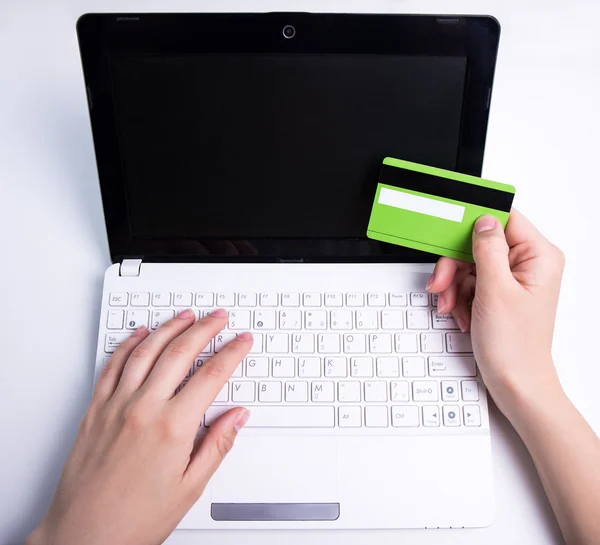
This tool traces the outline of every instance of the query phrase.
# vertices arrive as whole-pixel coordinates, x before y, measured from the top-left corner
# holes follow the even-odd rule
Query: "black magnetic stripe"
[[[386,165],[382,165],[379,183],[415,191],[431,195],[480,206],[504,212],[510,212],[514,194],[509,192],[467,183],[420,172]]]

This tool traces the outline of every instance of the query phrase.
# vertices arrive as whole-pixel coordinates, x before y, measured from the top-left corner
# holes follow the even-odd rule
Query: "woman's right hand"
[[[452,313],[462,331],[471,331],[474,352],[483,380],[499,408],[509,417],[518,399],[530,399],[535,395],[553,394],[560,387],[551,356],[551,348],[556,311],[564,263],[563,253],[542,236],[524,216],[513,209],[505,233],[497,219],[492,216],[482,216],[475,224],[473,235],[473,252],[475,265],[444,257],[439,260],[427,286],[429,291],[438,295],[438,308],[441,313]]]

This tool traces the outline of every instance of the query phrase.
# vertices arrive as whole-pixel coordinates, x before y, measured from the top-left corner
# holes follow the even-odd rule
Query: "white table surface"
[[[596,430],[600,431],[598,326],[597,268],[600,233],[598,206],[600,178],[598,174],[600,111],[600,3],[594,0],[534,1],[365,0],[331,1],[218,1],[0,0],[0,322],[0,545],[19,543],[45,512],[90,395],[103,270],[110,264],[74,24],[81,13],[96,11],[308,11],[460,13],[492,14],[500,20],[502,30],[483,175],[518,187],[516,206],[526,213],[568,256],[557,323],[554,354],[566,392]],[[238,544],[301,543],[353,545],[361,543],[452,544],[559,543],[563,542],[528,453],[506,421],[495,414],[492,431],[498,519],[491,527],[479,530],[324,532],[175,532],[167,541],[170,545],[200,543]]]

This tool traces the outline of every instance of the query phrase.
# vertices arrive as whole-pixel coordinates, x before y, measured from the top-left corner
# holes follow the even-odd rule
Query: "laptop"
[[[425,286],[437,257],[367,239],[366,230],[382,160],[388,156],[480,176],[499,34],[498,22],[490,17],[270,13],[262,14],[86,14],[77,26],[112,265],[105,272],[95,372],[99,372],[119,343],[141,324],[153,330],[184,308],[192,308],[200,318],[218,306],[229,310],[229,325],[190,365],[190,375],[239,332],[251,330],[256,341],[207,412],[199,432],[200,438],[218,415],[236,405],[247,406],[252,413],[236,444],[198,502],[178,526],[185,529],[444,528],[481,527],[492,522],[494,507],[487,395],[474,360],[469,336],[460,332],[451,316],[440,315]]]

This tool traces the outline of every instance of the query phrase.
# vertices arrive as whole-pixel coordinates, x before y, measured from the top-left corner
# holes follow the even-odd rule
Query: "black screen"
[[[114,94],[131,233],[138,238],[245,239],[303,239],[310,245],[310,239],[364,239],[382,159],[390,156],[449,169],[456,167],[467,62],[466,57],[366,55],[128,55],[112,57]]]

